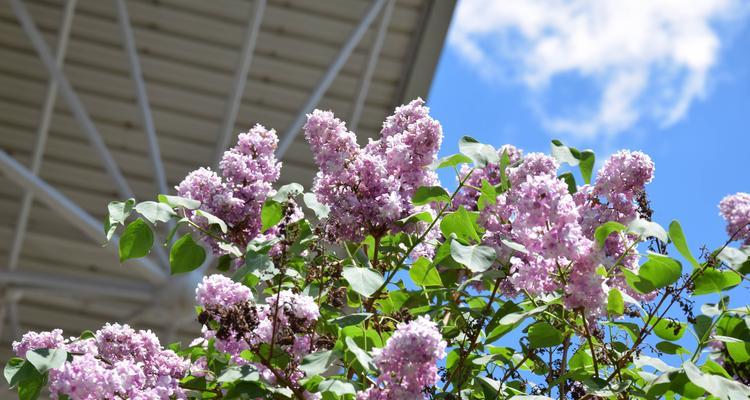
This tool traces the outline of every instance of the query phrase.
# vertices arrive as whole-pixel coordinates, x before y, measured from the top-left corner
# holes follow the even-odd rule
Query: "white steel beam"
[[[362,18],[359,24],[355,29],[321,79],[313,92],[299,111],[293,122],[286,131],[281,141],[277,150],[277,158],[281,160],[289,147],[293,142],[296,136],[303,125],[307,114],[316,106],[352,53],[370,26],[385,4],[387,0],[373,0],[373,2]]]
[[[39,124],[37,131],[36,140],[32,154],[30,170],[34,175],[38,175],[42,162],[48,136],[50,124],[57,96],[58,85],[54,79],[50,79],[45,92],[45,99]],[[17,267],[28,222],[29,215],[33,200],[33,194],[28,191],[24,191],[17,219],[16,228],[9,255],[8,268],[14,271]],[[58,36],[55,64],[60,68],[63,64],[67,48],[68,40],[77,0],[68,0],[65,6]]]
[[[137,101],[142,123],[146,134],[150,156],[154,172],[157,193],[169,194],[164,167],[162,160],[158,139],[156,133],[147,93],[135,42],[134,36],[125,0],[114,0],[117,11],[118,22],[127,56],[132,79],[134,81]],[[164,269],[168,269],[169,259],[165,250],[160,246],[156,246],[154,250]],[[170,229],[175,226],[171,220],[168,225]]]
[[[19,0],[10,0],[11,8],[23,29],[52,78],[59,85],[61,93],[66,100],[70,108],[102,160],[107,171],[112,177],[121,197],[126,198],[134,197],[132,191],[126,180],[77,94],[61,69],[57,66],[43,37],[34,23],[23,1]]]
[[[85,234],[98,243],[102,243],[104,236],[102,224],[64,195],[35,175],[4,151],[0,149],[0,171],[4,172],[6,176],[23,188],[33,193],[37,198],[72,224],[77,227]],[[149,258],[138,258],[137,260],[149,273],[145,276],[153,282],[160,283],[166,280],[167,276],[166,272],[162,269]],[[116,234],[112,239],[112,243],[108,248],[116,252],[119,240]]]
[[[142,283],[125,283],[119,280],[109,279],[73,277],[62,275],[21,271],[0,271],[0,283],[25,288],[39,288],[60,291],[73,295],[90,295],[111,297],[127,300],[146,302],[153,300],[154,286]]]
[[[222,124],[220,128],[212,165],[217,169],[220,160],[224,152],[229,146],[245,87],[254,52],[261,23],[265,10],[266,4],[266,0],[254,0],[241,51],[231,90],[230,96],[227,102],[224,116]]]
[[[117,16],[125,48],[128,58],[131,76],[135,84],[137,101],[143,126],[147,137],[150,157],[153,165],[155,176],[156,186],[159,193],[168,194],[168,188],[158,140],[156,133],[147,93],[141,68],[140,61],[136,46],[133,32],[126,4],[124,0],[115,0],[117,11]]]
[[[363,69],[358,86],[353,108],[348,124],[350,131],[356,131],[361,118],[362,113],[371,82],[388,29],[395,4],[395,0],[389,0],[382,14],[376,35],[373,39],[365,68]]]
[[[5,297],[5,302],[8,308],[7,312],[10,328],[10,335],[12,339],[16,339],[20,338],[21,334],[20,330],[21,328],[20,323],[20,319],[18,313],[18,304],[24,294],[20,291],[14,290],[7,290]]]

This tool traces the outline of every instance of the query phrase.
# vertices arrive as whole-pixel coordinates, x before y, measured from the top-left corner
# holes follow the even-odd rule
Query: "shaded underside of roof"
[[[243,0],[129,0],[127,4],[169,188],[178,183],[190,170],[211,164],[253,2]],[[284,134],[372,2],[363,0],[269,0],[264,13],[234,132],[245,131],[257,122]],[[15,283],[0,289],[19,297],[17,312],[21,330],[61,327],[70,335],[100,326],[104,321],[123,321],[151,303],[127,294],[151,290],[135,262],[119,265],[114,254],[89,238],[46,206],[34,201],[18,267],[18,272],[68,279],[96,285],[99,278],[113,279],[122,284],[120,297],[73,292],[71,285],[43,289],[28,283]],[[153,199],[157,191],[146,138],[113,1],[78,0],[63,69],[138,199]],[[418,96],[426,97],[453,9],[454,1],[397,0],[393,11],[367,95],[357,133],[361,144],[378,132],[383,121],[395,106]],[[7,2],[0,2],[0,148],[27,167],[35,141],[49,76]],[[103,218],[107,202],[119,198],[116,188],[65,100],[57,99],[39,176],[98,220]],[[344,120],[349,118],[379,20],[374,21],[317,106],[332,110]],[[23,189],[0,174],[0,265],[8,258]],[[283,158],[284,168],[279,184],[299,182],[309,188],[316,167],[302,135],[298,135]],[[35,0],[24,3],[53,53],[64,8],[63,0]],[[146,314],[133,325],[164,331],[170,329],[170,309]],[[7,360],[11,333],[3,323],[0,360]],[[174,334],[176,338],[193,334],[197,324],[189,325]]]

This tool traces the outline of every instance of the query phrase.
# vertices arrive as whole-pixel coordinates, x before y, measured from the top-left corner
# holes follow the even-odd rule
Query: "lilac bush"
[[[465,136],[459,143],[460,153],[437,159],[443,130],[420,98],[396,109],[384,123],[379,136],[360,146],[354,133],[330,111],[313,110],[303,129],[319,169],[309,193],[298,183],[275,188],[282,166],[275,157],[276,133],[259,125],[239,135],[237,144],[225,153],[217,171],[202,167],[188,174],[176,188],[178,196],[159,195],[158,202],[112,201],[104,230],[108,238],[121,229],[120,260],[146,256],[154,245],[153,231],[171,220],[175,222],[167,236],[171,273],[180,274],[200,269],[212,251],[218,263],[196,287],[196,320],[201,333],[188,344],[162,346],[154,334],[114,323],[66,340],[61,330],[28,333],[12,345],[16,356],[6,364],[5,377],[23,400],[37,398],[45,389],[56,399],[150,399],[195,398],[411,400],[418,399],[642,399],[667,398],[736,400],[750,397],[750,330],[747,307],[731,307],[730,298],[750,273],[750,194],[727,195],[718,206],[728,234],[695,257],[677,220],[664,227],[655,222],[647,191],[656,167],[648,155],[637,151],[617,151],[595,171],[595,154],[553,141],[549,154],[529,153],[507,144],[497,149]],[[452,192],[441,186],[435,171],[442,168],[454,170],[458,184]],[[707,295],[700,309],[693,304]]]

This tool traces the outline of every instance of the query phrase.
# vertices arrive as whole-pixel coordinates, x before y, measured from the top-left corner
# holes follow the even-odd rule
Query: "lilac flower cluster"
[[[248,331],[229,331],[225,337],[218,337],[217,332],[204,325],[202,334],[205,339],[215,339],[216,350],[230,355],[233,363],[240,365],[249,363],[239,355],[245,350],[251,349],[263,343],[274,343],[289,353],[295,366],[304,356],[315,350],[313,343],[314,336],[311,328],[320,316],[319,308],[312,297],[285,290],[267,297],[267,305],[253,305],[257,311],[257,323]],[[226,277],[218,274],[205,277],[196,289],[196,301],[205,309],[215,308],[224,309],[252,303],[252,294],[249,288]],[[289,371],[280,372],[294,384],[305,375],[302,371],[293,366]],[[256,364],[262,376],[270,383],[276,383],[276,378],[265,365]],[[283,336],[292,339],[281,343],[280,338]]]
[[[374,350],[374,361],[380,372],[377,381],[378,385],[358,394],[357,399],[363,400],[423,399],[427,398],[423,390],[436,384],[439,379],[437,372],[437,361],[445,357],[446,343],[443,339],[435,323],[428,317],[422,316],[408,323],[399,324],[396,331],[388,340],[384,348]]]
[[[556,177],[558,165],[554,158],[538,153],[531,153],[524,157],[518,166],[509,168],[508,175],[511,186],[508,191],[498,196],[495,204],[489,205],[480,212],[480,222],[487,230],[485,241],[495,247],[501,260],[505,260],[510,267],[510,273],[504,288],[507,295],[515,295],[525,292],[535,296],[563,291],[567,307],[575,309],[583,308],[590,316],[602,313],[608,287],[617,287],[634,297],[647,298],[628,288],[620,272],[623,268],[638,270],[638,255],[632,246],[638,238],[627,234],[616,234],[609,237],[602,249],[595,245],[594,232],[603,222],[616,221],[627,225],[638,216],[637,199],[644,193],[645,185],[653,178],[653,164],[648,156],[639,152],[620,151],[604,163],[594,186],[581,186],[575,195],[570,195],[566,184]],[[595,272],[599,264],[611,269],[614,275],[606,279]],[[524,246],[525,252],[514,250],[506,244],[508,240]]]
[[[719,207],[721,216],[726,220],[727,224],[726,230],[728,234],[736,240],[742,240],[745,245],[750,245],[750,194],[746,193],[735,193],[737,194],[727,196],[721,200]]]
[[[25,357],[28,350],[61,348],[73,356],[71,360],[58,369],[49,370],[49,387],[52,398],[56,399],[63,395],[73,399],[89,400],[109,398],[156,399],[185,398],[185,393],[179,386],[179,380],[187,374],[188,362],[169,350],[162,348],[157,337],[150,331],[135,331],[127,325],[107,324],[94,334],[94,338],[64,340],[60,329],[49,332],[30,332],[25,334],[20,341],[13,343],[13,350],[20,357]]]
[[[380,236],[396,228],[395,221],[411,214],[416,210],[411,204],[411,197],[418,187],[438,184],[436,174],[428,168],[434,161],[442,139],[442,129],[439,123],[430,117],[422,99],[418,99],[400,107],[384,122],[379,141],[371,141],[363,149],[357,144],[355,134],[347,130],[345,123],[335,117],[331,112],[316,110],[310,114],[304,128],[305,134],[320,170],[315,179],[313,190],[319,201],[329,206],[332,210],[327,222],[327,231],[332,238],[359,241],[369,234]]]
[[[228,224],[229,232],[222,238],[243,248],[247,243],[261,233],[260,211],[267,197],[275,194],[272,185],[279,178],[281,165],[274,157],[278,139],[274,130],[268,130],[261,125],[257,125],[248,132],[240,134],[236,145],[225,152],[219,164],[221,176],[208,168],[201,168],[188,174],[176,188],[177,192],[180,196],[200,201],[202,210],[214,215]],[[189,217],[198,225],[206,227],[208,223],[204,217],[190,213]],[[205,238],[218,254],[222,252],[212,238]]]

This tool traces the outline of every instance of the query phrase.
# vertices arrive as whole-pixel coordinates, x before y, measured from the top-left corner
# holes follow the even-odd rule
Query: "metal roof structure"
[[[132,197],[145,201],[172,189],[188,172],[200,166],[212,166],[237,135],[256,122],[277,130],[280,138],[279,155],[285,166],[279,184],[298,182],[309,187],[316,168],[300,130],[306,113],[315,108],[331,109],[357,133],[362,144],[376,133],[395,106],[416,97],[427,95],[456,0],[152,0],[9,0],[0,2],[0,297],[0,359],[8,359],[10,342],[26,329],[43,330],[59,327],[71,335],[101,326],[105,321],[131,322],[135,326],[153,329],[171,339],[194,333],[195,325],[181,323],[192,320],[192,294],[199,275],[169,278],[166,252],[160,249],[143,260],[118,264],[114,245],[105,247],[102,223],[108,201]]]

